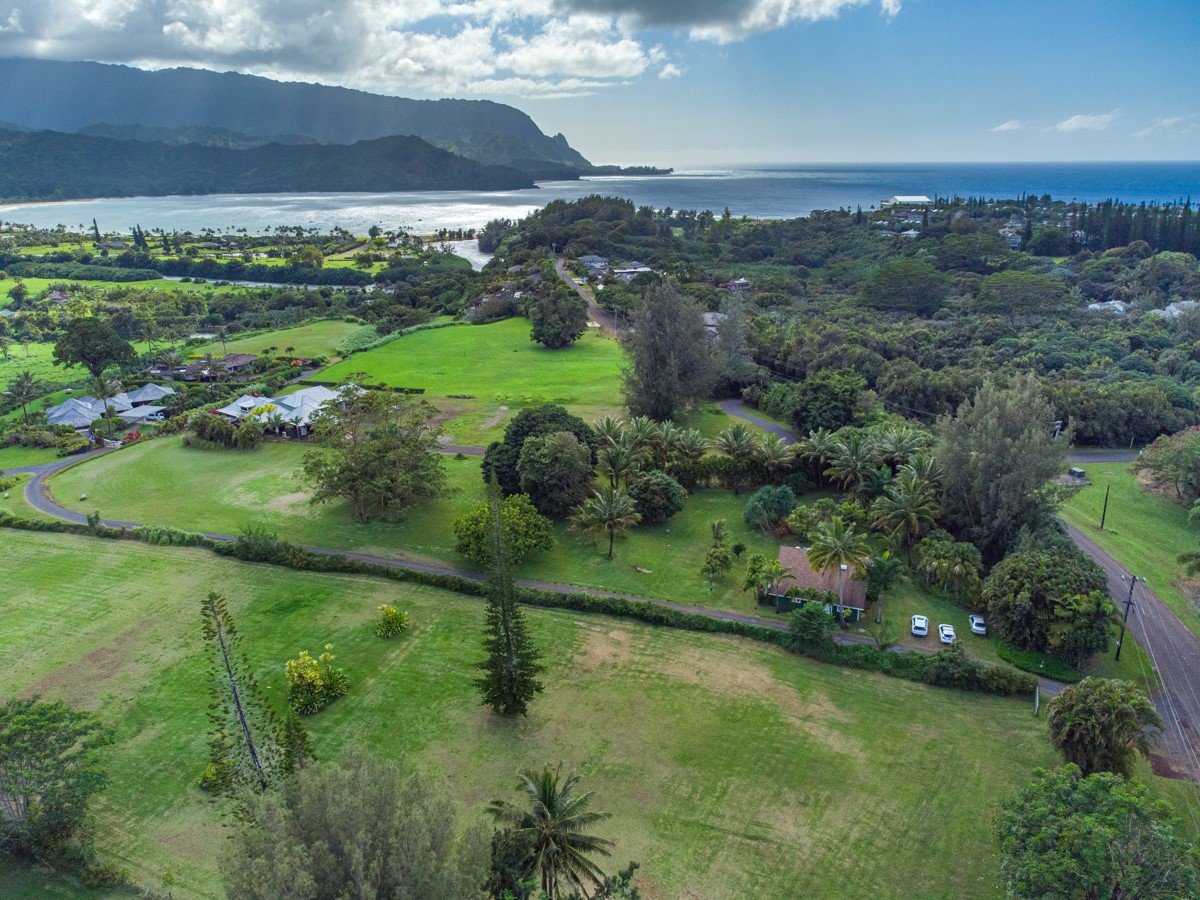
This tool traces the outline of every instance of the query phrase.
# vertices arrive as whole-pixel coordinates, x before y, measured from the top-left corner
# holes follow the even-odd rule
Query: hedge
[[[112,539],[130,539],[158,543],[169,543],[153,539],[169,532],[187,536],[191,545],[206,547],[219,555],[250,562],[270,564],[303,571],[365,575],[440,588],[475,597],[483,597],[487,591],[481,581],[459,575],[395,567],[359,560],[336,553],[316,553],[276,540],[218,542],[198,534],[165,529],[121,529],[53,521],[28,520],[0,511],[0,526],[31,530],[89,535]],[[915,653],[898,654],[861,644],[838,646],[831,641],[826,646],[802,655],[833,665],[876,672],[928,684],[1009,696],[1032,694],[1037,682],[1032,676],[1006,669],[985,666],[947,650],[930,657]],[[524,587],[516,592],[519,601],[527,605],[628,618],[654,625],[698,632],[732,634],[791,650],[789,632],[763,626],[693,614],[655,603],[593,594],[582,591],[566,593]]]
[[[1081,673],[1067,663],[1038,652],[1019,649],[1000,640],[997,645],[997,651],[1000,658],[1021,670],[1065,682],[1072,683],[1080,681],[1083,677]]]
[[[467,323],[456,321],[433,321],[406,327],[378,337],[371,341],[353,347],[343,344],[343,348],[348,355],[375,349],[407,335],[422,331],[463,325]],[[357,333],[353,332],[350,337]]]

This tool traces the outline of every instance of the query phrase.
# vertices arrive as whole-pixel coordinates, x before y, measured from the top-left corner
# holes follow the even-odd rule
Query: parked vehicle
[[[928,635],[929,621],[927,617],[922,615],[913,615],[911,618],[911,631],[914,636],[923,637]]]
[[[968,619],[972,633],[976,635],[983,636],[987,636],[987,627],[984,617],[978,614],[971,614]]]
[[[948,624],[943,623],[938,625],[938,633],[940,642],[947,645],[952,644],[956,641],[956,632],[953,626]]]

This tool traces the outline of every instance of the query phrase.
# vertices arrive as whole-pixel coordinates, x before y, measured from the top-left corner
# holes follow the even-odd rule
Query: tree
[[[40,387],[32,372],[25,371],[18,374],[9,384],[8,391],[14,401],[21,406],[25,423],[29,424],[28,404],[36,400],[40,392]]]
[[[289,706],[284,718],[280,739],[282,753],[281,770],[285,775],[290,775],[317,760],[310,737],[298,713]]]
[[[654,470],[642,473],[635,478],[629,488],[629,494],[633,501],[641,522],[645,524],[659,524],[667,521],[684,508],[687,494],[678,481],[663,471]]]
[[[753,359],[753,351],[749,343],[744,304],[741,297],[731,293],[722,299],[720,311],[723,317],[717,321],[714,350],[715,370],[717,374],[716,388],[719,396],[735,395],[740,389],[754,380],[759,370]]]
[[[320,447],[307,451],[301,462],[301,477],[312,490],[312,503],[343,499],[349,502],[358,520],[397,516],[415,503],[440,495],[444,490],[445,474],[437,442],[438,429],[432,424],[436,411],[427,402],[404,395],[347,386],[340,391],[337,401],[324,404],[313,418],[312,435]]]
[[[1146,475],[1159,485],[1165,487],[1169,485],[1173,488],[1178,499],[1190,503],[1200,496],[1200,430],[1190,428],[1176,434],[1159,436],[1143,451],[1130,468],[1136,473]]]
[[[81,365],[89,371],[93,377],[99,377],[107,368],[128,366],[136,362],[137,356],[132,346],[118,335],[114,329],[99,318],[93,316],[78,318],[69,323],[54,347],[53,358],[56,365],[64,366]]]
[[[589,833],[593,826],[609,818],[610,814],[591,810],[592,792],[578,793],[579,775],[572,773],[563,778],[561,762],[557,767],[546,766],[540,771],[529,769],[518,773],[519,789],[526,798],[522,806],[503,800],[493,800],[489,807],[491,815],[529,843],[527,868],[539,875],[541,888],[550,900],[564,897],[562,890],[573,888],[587,895],[588,887],[602,882],[603,873],[591,857],[611,855],[612,842]]]
[[[953,415],[938,419],[936,455],[943,472],[940,497],[948,529],[979,547],[986,561],[994,562],[1004,554],[1022,529],[1037,530],[1052,522],[1060,495],[1048,483],[1062,470],[1070,442],[1069,428],[1056,440],[1054,436],[1054,414],[1034,376],[1028,375],[1004,389],[989,381]]]
[[[22,280],[18,279],[15,285],[9,291],[9,296],[11,301],[16,304],[20,304],[29,297],[29,288]]]
[[[341,766],[326,764],[306,766],[279,789],[254,799],[240,824],[233,831],[219,862],[225,890],[230,900],[272,900],[283,897],[332,898],[350,896],[407,900],[476,896],[487,874],[487,833],[479,827],[461,830],[452,801],[433,780],[402,765],[354,754]]]
[[[482,472],[485,483],[495,479],[505,494],[521,493],[520,476],[517,469],[521,451],[525,442],[529,437],[557,432],[570,432],[583,444],[593,449],[598,438],[584,420],[568,412],[564,407],[554,404],[545,404],[521,410],[506,427],[503,440],[499,442],[494,442],[488,447],[483,460]]]
[[[793,388],[790,402],[792,410],[790,417],[794,425],[803,433],[823,429],[835,430],[854,423],[858,417],[860,400],[867,381],[853,370],[831,369],[819,369]]]
[[[926,262],[909,258],[901,258],[883,263],[875,273],[863,283],[862,297],[865,304],[876,309],[908,312],[923,316],[930,316],[943,306],[949,297],[950,289],[949,279]]]
[[[570,527],[579,532],[591,534],[602,532],[608,535],[608,558],[612,560],[615,537],[619,534],[624,535],[627,529],[638,523],[642,517],[637,511],[635,501],[622,486],[602,488],[581,504],[576,510],[570,521]]]
[[[318,247],[311,245],[305,245],[301,247],[293,258],[296,265],[314,268],[322,268],[324,264],[324,255]]]
[[[721,473],[726,484],[737,496],[749,480],[755,468],[759,452],[759,443],[757,437],[744,422],[739,421],[732,424],[720,433],[713,443],[713,449],[724,457],[721,463]]]
[[[982,558],[977,547],[967,542],[955,542],[947,532],[940,530],[923,539],[917,546],[918,559],[926,580],[944,591],[957,602],[963,605],[970,605],[977,599],[981,584]]]
[[[253,671],[241,647],[240,639],[224,597],[211,591],[201,605],[202,633],[208,650],[211,703],[209,708],[210,730],[210,762],[204,781],[207,787],[226,794],[234,794],[245,788],[261,791],[271,786],[277,779],[282,761],[275,718],[261,697]]]
[[[866,536],[839,516],[835,516],[817,527],[815,538],[808,552],[808,559],[815,570],[825,573],[838,572],[839,593],[843,590],[847,570],[852,570],[858,577],[865,577],[866,567],[871,557],[871,548]]]
[[[516,565],[534,553],[549,550],[553,545],[553,526],[549,519],[539,513],[525,494],[517,494],[502,499],[500,512],[505,536],[505,545],[510,556],[510,564]],[[490,532],[491,511],[486,501],[456,518],[453,526],[456,539],[455,550],[480,565],[486,565],[490,559],[492,550]]]
[[[982,598],[998,634],[1016,647],[1041,652],[1049,652],[1076,664],[1108,647],[1109,623],[1113,610],[1106,594],[1106,575],[1101,568],[1071,545],[1012,553],[995,566],[983,584]]]
[[[1152,736],[1162,729],[1163,723],[1148,698],[1131,682],[1090,677],[1068,687],[1049,704],[1048,723],[1051,742],[1062,754],[1065,760],[1078,766],[1085,776],[1102,770],[1129,778],[1135,756],[1149,757]]]
[[[1051,315],[1065,311],[1070,301],[1070,292],[1066,283],[1061,277],[1020,271],[1002,271],[988,276],[982,281],[976,306],[980,312],[1012,316]]]
[[[788,617],[787,647],[793,652],[808,655],[813,655],[834,646],[831,634],[835,624],[830,615],[826,613],[821,603],[812,601],[791,612]]]
[[[743,513],[743,518],[746,524],[759,529],[768,534],[778,531],[785,520],[795,507],[796,499],[791,487],[785,486],[766,486],[755,492],[747,503]]]
[[[1016,897],[1136,898],[1196,896],[1198,885],[1198,854],[1195,845],[1181,836],[1181,830],[1167,803],[1149,800],[1142,785],[1127,783],[1107,772],[1085,776],[1072,764],[1052,771],[1036,770],[1034,781],[1006,804],[997,824],[1002,856],[1001,870],[1009,892]]]
[[[578,294],[555,282],[545,294],[534,299],[528,305],[528,314],[532,324],[531,339],[550,349],[568,348],[586,332],[588,319],[586,303]]]
[[[716,373],[711,344],[700,310],[693,301],[685,297],[673,282],[665,281],[654,284],[647,290],[644,302],[634,316],[632,333],[625,343],[629,361],[624,373],[624,388],[626,403],[634,415],[644,415],[659,421],[669,420],[711,395]]]
[[[489,530],[491,552],[485,585],[487,602],[483,647],[488,657],[478,665],[484,674],[475,681],[485,703],[501,716],[526,715],[529,702],[544,688],[537,677],[544,668],[540,663],[540,655],[530,639],[522,610],[518,604],[501,510],[501,498],[498,486],[493,482],[487,491],[490,517]]]
[[[532,436],[524,442],[518,460],[517,470],[522,493],[526,493],[538,511],[553,518],[561,518],[568,514],[586,498],[593,479],[593,471],[590,448],[570,432],[556,432],[549,434]]]
[[[910,562],[912,544],[934,524],[941,510],[937,502],[935,489],[930,483],[909,473],[903,473],[890,482],[883,494],[875,500],[871,508],[872,517],[876,527],[887,532],[896,542],[909,549]]]
[[[98,748],[107,742],[109,736],[92,716],[71,709],[61,702],[45,703],[36,698],[10,700],[0,707],[0,848],[7,846],[29,854],[56,853],[75,843],[88,841],[83,828],[90,799],[106,785],[106,778],[100,767]]]

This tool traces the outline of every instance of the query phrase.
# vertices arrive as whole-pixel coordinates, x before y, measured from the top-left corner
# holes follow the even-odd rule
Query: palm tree
[[[873,448],[859,436],[854,435],[836,443],[832,449],[829,459],[829,466],[824,474],[848,490],[860,484],[868,471],[875,468],[875,456]]]
[[[632,443],[634,449],[640,452],[650,452],[655,443],[658,439],[659,429],[658,423],[646,416],[638,416],[630,420],[625,430],[625,434]]]
[[[39,390],[38,384],[32,372],[24,371],[16,376],[9,386],[8,392],[16,403],[21,405],[25,423],[28,424],[29,420],[27,405],[37,398]]]
[[[715,450],[725,456],[725,474],[727,483],[732,489],[735,495],[739,494],[758,456],[759,450],[759,442],[755,435],[745,423],[739,421],[731,425],[719,434],[713,445]]]
[[[612,416],[605,416],[593,425],[592,429],[596,436],[600,447],[610,446],[618,442],[625,428],[625,422]]]
[[[929,438],[925,433],[913,428],[902,427],[887,430],[876,438],[876,449],[883,461],[894,467],[902,466],[929,446]]]
[[[530,843],[529,869],[539,872],[541,888],[550,900],[558,900],[564,889],[574,889],[587,896],[587,886],[600,883],[604,874],[590,857],[594,855],[611,856],[612,842],[589,833],[592,826],[610,817],[608,813],[589,810],[592,792],[576,793],[579,776],[571,772],[563,780],[561,763],[553,769],[548,764],[539,772],[529,769],[518,773],[519,787],[527,802],[524,806],[501,800],[493,800],[488,810],[496,820],[509,826]]]
[[[727,521],[722,519],[709,522],[713,547],[724,547],[728,539],[728,534]]]
[[[969,599],[980,583],[980,573],[982,569],[982,557],[977,547],[969,542],[955,542],[951,540],[925,540],[920,545],[922,567],[928,579],[945,591],[960,599]]]
[[[941,469],[934,456],[914,456],[898,469],[897,475],[908,473],[915,478],[925,481],[935,486],[941,481]]]
[[[757,461],[767,475],[769,479],[776,479],[789,468],[795,455],[795,448],[787,443],[776,434],[766,434],[759,443],[757,450]]]
[[[687,429],[680,432],[677,436],[668,470],[686,488],[690,490],[695,487],[699,476],[699,465],[709,448],[708,442],[697,429]]]
[[[610,487],[615,488],[619,485],[628,482],[637,471],[640,460],[640,454],[632,448],[631,444],[626,441],[602,447],[597,456],[597,470],[601,476],[608,479]]]
[[[837,445],[837,441],[831,432],[824,428],[820,428],[810,432],[807,438],[802,441],[798,452],[804,460],[816,464],[818,469],[823,470]]]
[[[876,499],[871,509],[875,526],[886,531],[896,541],[908,549],[911,563],[911,546],[936,520],[941,511],[931,484],[917,478],[910,471],[904,471],[897,478],[893,479],[884,494]]]
[[[171,379],[173,380],[174,370],[184,364],[184,357],[179,350],[172,348],[168,348],[159,352],[156,357],[158,363],[169,370]]]
[[[838,572],[839,602],[840,607],[844,598],[844,579],[846,571],[853,569],[858,576],[863,576],[871,554],[871,548],[866,536],[839,516],[834,516],[817,527],[815,538],[807,554],[811,565],[817,570],[824,573]]]
[[[633,499],[623,486],[615,486],[596,491],[593,496],[582,503],[576,510],[570,521],[571,528],[584,533],[606,532],[609,540],[608,558],[612,560],[615,537],[618,532],[622,534],[641,519]]]
[[[1109,771],[1128,777],[1136,754],[1149,758],[1153,735],[1162,729],[1163,723],[1148,698],[1132,683],[1094,677],[1089,677],[1065,690],[1051,701],[1048,720],[1051,741],[1067,761],[1077,764],[1085,776],[1098,771]]]
[[[122,390],[121,382],[117,378],[104,374],[88,379],[87,387],[92,396],[103,403],[105,420],[111,415],[111,408],[108,402]]]

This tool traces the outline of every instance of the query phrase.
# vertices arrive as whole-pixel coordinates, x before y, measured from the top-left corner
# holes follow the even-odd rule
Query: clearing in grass
[[[36,693],[96,712],[115,731],[106,766],[112,781],[95,807],[100,848],[141,881],[158,885],[169,875],[177,898],[218,895],[214,861],[222,836],[218,808],[196,787],[207,760],[206,664],[199,633],[198,603],[213,588],[226,594],[266,696],[283,703],[283,661],[331,642],[350,679],[350,692],[308,722],[318,756],[329,761],[361,748],[386,756],[405,753],[416,765],[442,776],[469,823],[492,798],[510,794],[517,768],[558,761],[583,774],[600,807],[613,813],[604,830],[618,842],[611,870],[637,859],[646,896],[726,898],[757,896],[999,897],[1001,893],[992,823],[1001,800],[1014,792],[1034,767],[1055,762],[1043,726],[1024,702],[960,693],[817,664],[750,641],[654,628],[618,619],[539,609],[528,612],[532,637],[546,656],[545,690],[522,721],[499,721],[480,705],[473,681],[483,615],[481,601],[432,589],[356,577],[290,572],[218,558],[205,551],[6,531],[11,560],[0,605],[8,639],[24,651],[0,672],[0,694],[26,696]],[[408,611],[413,629],[395,642],[378,639],[372,627],[384,602]]]

